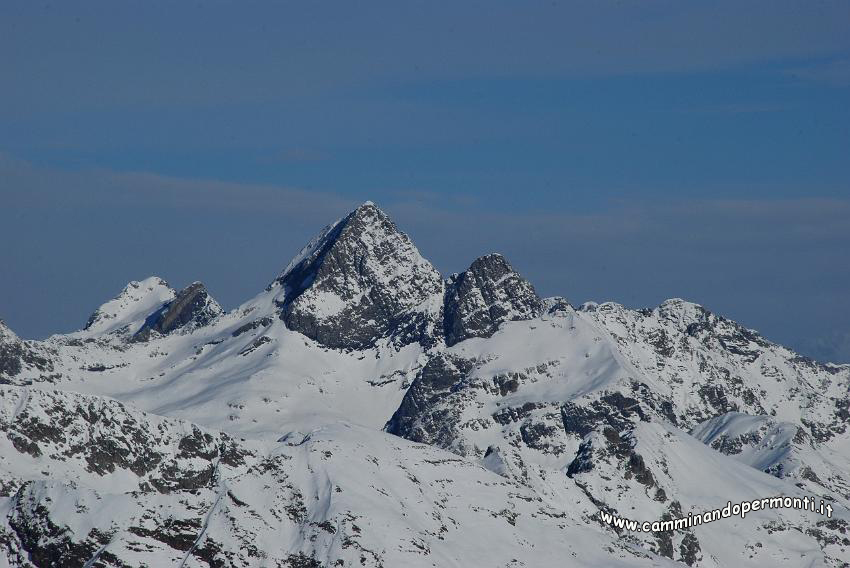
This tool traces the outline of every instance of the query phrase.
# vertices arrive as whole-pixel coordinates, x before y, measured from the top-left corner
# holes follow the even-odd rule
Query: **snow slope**
[[[225,434],[201,429],[189,423],[145,414],[106,398],[8,387],[0,390],[0,428],[15,441],[2,440],[1,474],[15,485],[13,496],[0,501],[6,525],[0,527],[0,547],[8,566],[82,565],[231,566],[527,566],[554,565],[567,557],[574,566],[664,566],[664,561],[573,520],[540,500],[533,491],[492,474],[480,466],[438,449],[415,444],[374,430],[334,423],[281,443],[239,442]],[[104,440],[114,446],[112,453],[98,451]]]
[[[92,314],[84,329],[87,336],[95,336],[101,334],[107,334],[131,326],[136,327],[129,332],[134,334],[147,317],[168,302],[174,299],[176,295],[175,291],[162,279],[155,277],[150,277],[140,281],[131,281],[118,296],[104,304]]]
[[[39,342],[23,341],[0,323],[0,328],[0,474],[0,565],[139,566],[534,566],[575,565],[842,566],[850,562],[847,506],[850,493],[850,366],[813,362],[693,303],[674,298],[651,310],[631,310],[612,302],[573,307],[561,298],[542,299],[500,254],[480,257],[464,272],[444,280],[379,208],[368,202],[319,233],[264,291],[226,314],[198,282],[177,293],[156,277],[133,283],[94,313],[84,330]],[[807,511],[773,510],[668,533],[630,533],[604,524],[599,509],[633,519],[651,521],[705,511],[733,501],[781,495],[823,497],[836,507],[831,520]]]

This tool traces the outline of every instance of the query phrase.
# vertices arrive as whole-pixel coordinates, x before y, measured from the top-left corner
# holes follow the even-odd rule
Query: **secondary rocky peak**
[[[400,231],[388,216],[371,202],[366,202],[339,221],[325,230],[305,247],[275,282],[283,291],[280,316],[288,327],[332,348],[362,349],[373,345],[382,338],[391,338],[397,346],[414,342],[429,343],[434,341],[434,329],[438,329],[443,289],[443,281],[438,271],[422,257],[407,235]]]
[[[672,298],[664,301],[654,310],[660,318],[676,323],[680,327],[684,329],[693,324],[707,322],[714,315],[701,305],[678,298]]]
[[[502,322],[512,320],[525,320],[538,316],[542,310],[543,304],[532,285],[515,271],[501,254],[488,254],[475,260],[467,270],[450,278],[447,284],[444,305],[444,326],[446,342],[449,346],[470,337],[490,337],[495,333]]]
[[[34,372],[47,372],[53,370],[53,364],[50,358],[51,354],[38,346],[38,342],[25,341],[20,338],[0,319],[0,385],[9,382],[11,378],[16,376],[23,370],[28,370]]]
[[[6,343],[11,342],[19,340],[18,339],[17,335],[8,327],[2,319],[0,319],[0,343]]]
[[[167,307],[157,325],[157,330],[164,334],[191,323],[200,326],[205,325],[223,312],[222,308],[209,294],[203,283],[196,281],[180,291],[175,299]]]
[[[116,297],[100,306],[89,318],[84,329],[88,333],[108,333],[119,330],[135,322],[145,318],[164,304],[174,299],[176,293],[164,279],[154,276],[138,281],[130,281]]]
[[[164,335],[177,329],[189,326],[194,327],[199,327],[207,324],[223,313],[222,308],[209,294],[202,282],[194,282],[179,292],[174,299],[149,316],[142,327],[134,336],[134,341],[146,341],[153,331]]]
[[[19,354],[21,342],[15,333],[0,319],[0,379],[9,376],[15,375],[19,372],[21,367]]]

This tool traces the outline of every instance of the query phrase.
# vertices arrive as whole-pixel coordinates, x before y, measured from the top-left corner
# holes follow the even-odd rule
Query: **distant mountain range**
[[[847,566],[850,561],[850,366],[812,361],[696,304],[677,299],[637,312],[614,303],[572,305],[562,297],[544,298],[499,253],[476,258],[467,270],[444,279],[379,207],[369,202],[321,231],[264,290],[234,310],[225,312],[199,281],[178,292],[157,276],[131,283],[92,315],[82,330],[41,341],[23,341],[0,322],[0,568],[6,566],[421,567],[668,566]],[[600,511],[642,521],[672,519],[738,502],[780,495],[822,499],[834,507],[832,516],[792,509],[764,510],[695,527],[665,532],[630,532],[603,522]]]

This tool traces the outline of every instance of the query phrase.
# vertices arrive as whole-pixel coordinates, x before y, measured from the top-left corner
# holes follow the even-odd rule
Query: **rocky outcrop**
[[[385,426],[385,431],[417,442],[426,443],[454,451],[462,455],[466,453],[457,430],[457,423],[459,419],[459,408],[450,403],[453,393],[457,390],[456,386],[463,380],[474,366],[473,361],[440,353],[428,360],[419,372],[405,395],[401,404]]]
[[[7,382],[26,369],[40,373],[48,373],[53,370],[53,363],[48,352],[44,349],[33,345],[26,341],[22,340],[7,327],[4,322],[0,319],[0,384]]]
[[[490,337],[497,331],[500,324],[506,321],[531,319],[539,315],[543,307],[543,303],[535,291],[533,286],[516,272],[501,254],[490,254],[476,259],[466,271],[452,276],[447,283],[444,305],[444,330],[447,345],[452,345],[471,337]]]
[[[850,469],[850,458],[842,453],[831,451],[826,447],[821,447],[803,426],[788,422],[779,421],[770,416],[756,416],[735,412],[728,412],[696,426],[690,434],[712,448],[750,466],[781,479],[790,479],[799,487],[805,487],[813,493],[832,492],[850,500],[850,481],[841,472]]]
[[[432,345],[439,333],[443,281],[438,271],[422,257],[407,235],[399,231],[391,220],[371,202],[367,202],[327,229],[305,248],[271,287],[281,287],[280,317],[290,329],[300,332],[327,347],[343,349],[360,349],[372,346],[381,339],[390,339],[397,347],[416,342]]]
[[[153,332],[163,335],[170,333],[177,329],[189,327],[199,327],[207,324],[223,313],[222,308],[208,293],[204,285],[200,281],[194,283],[180,291],[174,299],[149,316],[142,327],[134,336],[134,341],[147,341]]]
[[[172,301],[177,293],[170,287],[166,281],[156,276],[152,276],[140,281],[130,281],[116,297],[100,306],[89,318],[84,329],[87,335],[102,334],[125,331],[135,323],[143,320],[166,304]]]
[[[316,429],[292,443],[245,441],[186,422],[145,414],[111,399],[56,391],[2,387],[0,395],[0,562],[4,566],[199,566],[248,568],[257,566],[304,567],[361,566],[365,567],[475,565],[498,566],[551,566],[575,552],[574,566],[603,566],[610,549],[633,561],[623,566],[657,566],[642,554],[542,503],[534,492],[505,478],[496,484],[492,473],[440,450],[343,424]],[[579,534],[585,547],[578,552],[565,534]],[[546,547],[527,545],[537,539],[549,543]]]
[[[40,341],[22,341],[0,323],[0,381],[23,386],[0,386],[0,565],[119,566],[194,564],[217,566],[551,566],[569,557],[571,565],[608,565],[634,550],[649,565],[665,565],[665,559],[696,566],[775,565],[793,557],[802,565],[846,565],[850,460],[846,453],[850,406],[850,366],[822,364],[804,358],[696,304],[673,299],[653,309],[633,310],[609,302],[573,308],[564,297],[541,299],[499,254],[484,256],[446,283],[380,209],[367,202],[315,238],[265,291],[226,316],[199,282],[177,293],[158,277],[132,283],[93,315],[85,330]],[[843,508],[833,519],[786,510],[684,531],[627,532],[601,520],[600,511],[641,519],[669,521],[716,506],[714,497],[736,501],[779,494],[820,495]],[[163,414],[188,418],[224,432],[134,410],[132,404]],[[109,392],[125,402],[67,391]],[[46,377],[58,377],[46,391],[31,387]]]
[[[732,412],[739,412],[755,416],[770,415],[785,421],[799,422],[814,439],[823,442],[846,433],[849,414],[843,410],[850,402],[847,392],[849,366],[816,362],[799,356],[791,350],[766,340],[756,332],[693,303],[678,299],[669,299],[653,310],[630,310],[616,303],[586,304],[579,309],[580,313],[599,324],[616,343],[621,354],[637,372],[672,390],[672,396],[656,386],[647,384],[639,387],[638,395],[649,406],[663,409],[669,421],[689,430],[709,419]]]

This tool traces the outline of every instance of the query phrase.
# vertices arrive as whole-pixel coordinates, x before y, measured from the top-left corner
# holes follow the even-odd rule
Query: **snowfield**
[[[235,309],[225,313],[199,282],[178,292],[156,276],[132,283],[96,311],[82,331],[26,342],[0,323],[0,566],[66,566],[495,567],[586,566],[848,566],[850,556],[850,366],[811,361],[691,302],[675,299],[649,310],[632,310],[613,303],[571,305],[562,298],[541,298],[501,255],[481,256],[465,272],[444,279],[380,209],[368,202],[319,233],[265,290]],[[679,531],[657,533],[619,532],[601,520],[599,510],[650,522],[775,495],[818,497],[834,505],[831,519],[809,511],[767,510]]]

